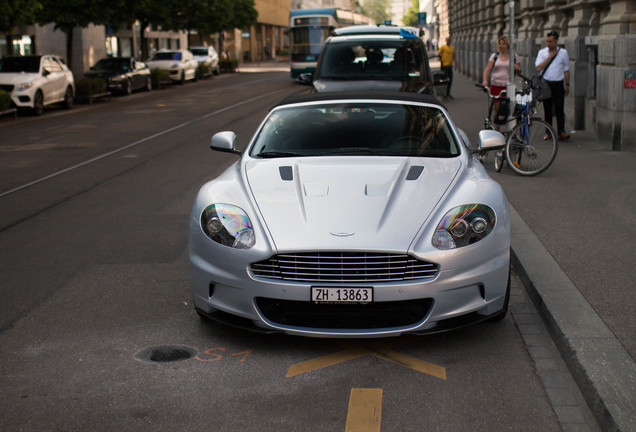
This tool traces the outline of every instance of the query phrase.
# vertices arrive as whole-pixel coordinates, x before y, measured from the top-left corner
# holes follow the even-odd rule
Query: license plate
[[[357,287],[353,288],[333,287],[311,287],[311,301],[319,303],[366,303],[373,302],[373,287]]]

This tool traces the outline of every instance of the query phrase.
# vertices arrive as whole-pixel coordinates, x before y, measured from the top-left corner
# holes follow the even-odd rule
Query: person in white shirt
[[[566,50],[557,46],[559,35],[556,31],[551,31],[547,34],[546,41],[547,47],[541,49],[538,53],[535,63],[536,70],[543,73],[543,77],[548,83],[551,89],[551,98],[543,101],[545,116],[545,120],[552,125],[553,109],[556,117],[558,140],[566,140],[571,137],[565,130],[564,101],[565,97],[569,95],[570,78],[569,67],[569,57]]]

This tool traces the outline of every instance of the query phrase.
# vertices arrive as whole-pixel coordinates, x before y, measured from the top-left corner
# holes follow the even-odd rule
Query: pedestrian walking
[[[453,63],[460,73],[460,68],[457,62],[455,54],[455,48],[451,45],[452,39],[450,36],[446,38],[446,45],[442,45],[439,49],[439,54],[441,61],[441,70],[448,76],[449,80],[446,89],[446,94],[445,96],[451,99],[454,99],[450,92],[451,92],[451,89],[453,77]]]
[[[483,73],[483,80],[482,85],[489,88],[491,96],[495,97],[499,96],[502,91],[506,90],[507,85],[510,81],[509,66],[509,54],[510,42],[508,36],[502,35],[497,40],[497,52],[491,55]],[[514,60],[514,67],[515,73],[521,73],[521,66],[515,53]],[[492,112],[497,114],[500,106],[500,101],[495,99]],[[499,130],[500,124],[495,121],[495,129]]]
[[[569,56],[566,50],[557,46],[559,36],[556,31],[550,31],[546,37],[546,46],[539,51],[535,63],[536,71],[542,72],[542,77],[549,84],[551,91],[551,97],[543,101],[546,122],[552,125],[553,112],[556,117],[558,138],[560,141],[570,139],[570,136],[565,130],[564,99],[568,96],[570,83],[569,62]]]

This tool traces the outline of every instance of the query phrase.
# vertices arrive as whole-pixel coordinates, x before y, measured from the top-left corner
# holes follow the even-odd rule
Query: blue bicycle
[[[543,120],[534,116],[536,112],[536,102],[533,97],[533,87],[530,79],[518,74],[525,82],[522,90],[517,92],[513,117],[517,118],[517,123],[507,135],[506,144],[504,151],[506,160],[511,168],[519,175],[528,176],[538,175],[548,169],[557,155],[558,145],[557,135],[550,124]],[[503,154],[497,154],[495,158],[495,168],[499,173],[503,164]]]
[[[558,149],[557,135],[549,124],[542,119],[535,116],[536,112],[536,103],[533,97],[533,87],[530,79],[518,74],[524,81],[523,90],[517,91],[513,116],[516,121],[515,126],[508,132],[502,132],[506,137],[506,147],[495,154],[494,166],[496,171],[500,173],[505,160],[517,174],[525,176],[534,176],[543,172],[554,162]],[[490,94],[488,87],[484,87],[480,84],[474,84],[488,94],[489,99],[488,116],[484,121],[484,129],[494,129],[492,116],[495,103],[508,100],[504,90],[498,97]]]

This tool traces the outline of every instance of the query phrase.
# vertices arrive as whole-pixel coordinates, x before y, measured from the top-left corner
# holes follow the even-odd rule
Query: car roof
[[[438,99],[431,95],[416,93],[401,92],[381,91],[367,91],[363,92],[347,91],[341,92],[331,92],[294,95],[285,98],[273,107],[274,108],[285,105],[303,103],[350,100],[378,100],[411,102],[432,104],[444,107]]]
[[[355,26],[344,27],[336,29],[332,32],[332,36],[366,35],[403,35],[403,30],[417,37],[418,33],[418,29],[411,27],[401,26],[403,27],[382,25],[359,25]]]

